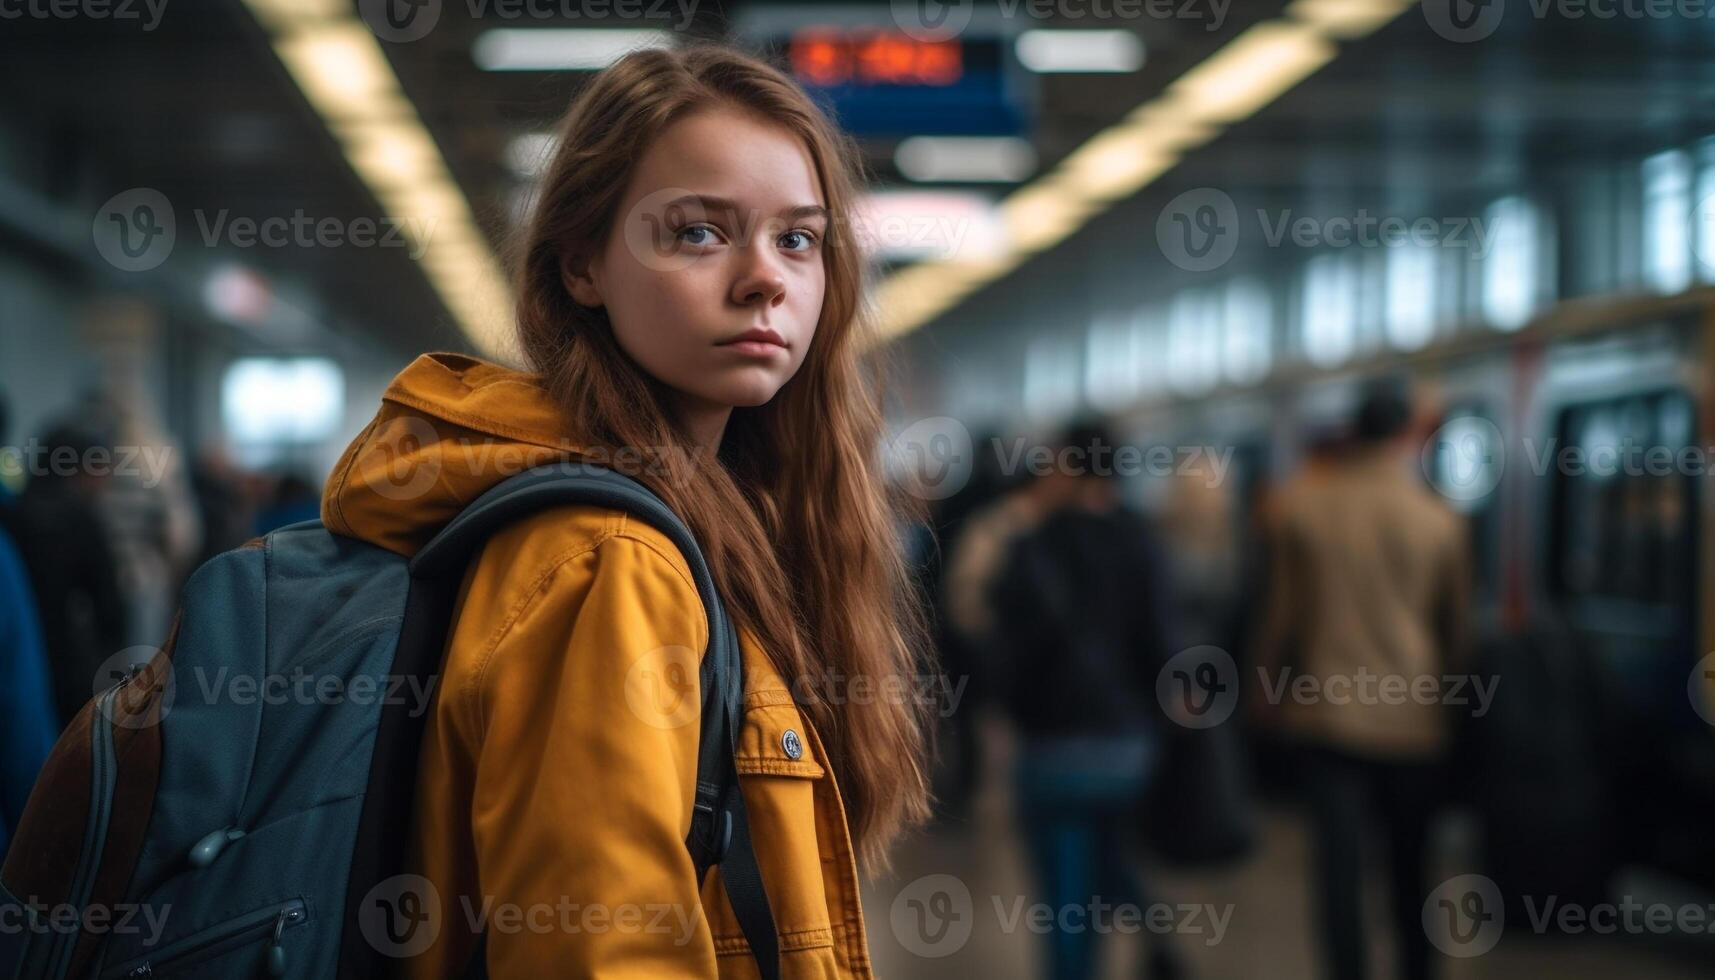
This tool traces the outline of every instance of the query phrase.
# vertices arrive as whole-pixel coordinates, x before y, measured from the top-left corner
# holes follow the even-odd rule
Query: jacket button
[[[794,730],[788,729],[784,733],[782,739],[782,748],[790,760],[798,760],[803,756],[803,746],[799,736]]]

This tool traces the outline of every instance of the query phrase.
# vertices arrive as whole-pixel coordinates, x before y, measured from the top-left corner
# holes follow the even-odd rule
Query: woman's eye
[[[793,230],[782,236],[781,242],[784,247],[792,251],[807,251],[815,245],[815,236],[809,232],[800,230]]]
[[[716,242],[716,234],[714,229],[707,225],[698,224],[685,227],[678,232],[678,238],[685,243],[694,246],[710,245]]]

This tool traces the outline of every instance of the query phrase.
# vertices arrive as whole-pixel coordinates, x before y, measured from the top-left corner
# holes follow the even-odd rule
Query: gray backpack
[[[738,640],[691,532],[643,485],[595,465],[561,462],[507,479],[470,505],[412,559],[325,530],[318,521],[292,525],[206,563],[188,582],[172,636],[161,651],[92,700],[65,730],[40,774],[0,874],[0,975],[29,978],[202,977],[360,978],[389,974],[419,921],[390,884],[402,875],[423,728],[462,574],[485,541],[500,528],[547,507],[582,503],[622,509],[670,536],[690,565],[711,629],[700,672],[701,716],[697,791],[688,846],[701,880],[718,863],[733,908],[766,979],[778,977],[778,941],[751,842],[732,757],[743,706]],[[339,696],[269,697],[270,683],[306,676]],[[484,975],[480,941],[469,972]]]

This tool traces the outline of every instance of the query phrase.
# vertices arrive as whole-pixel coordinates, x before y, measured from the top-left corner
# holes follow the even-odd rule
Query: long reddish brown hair
[[[927,814],[927,717],[916,680],[927,671],[921,609],[898,538],[911,498],[885,492],[879,457],[882,421],[874,359],[864,356],[863,260],[853,233],[852,208],[859,171],[853,149],[793,81],[768,65],[731,49],[704,44],[686,50],[633,52],[593,78],[568,110],[519,249],[519,323],[522,352],[561,406],[577,440],[608,449],[654,448],[644,479],[693,528],[734,620],[753,632],[823,737],[865,865],[885,866],[887,844]],[[724,107],[752,112],[802,139],[816,167],[830,218],[824,242],[826,293],[814,339],[799,370],[766,405],[733,410],[717,458],[689,450],[689,438],[669,411],[666,388],[621,351],[604,312],[576,304],[564,285],[561,264],[595,255],[613,231],[633,166],[666,126],[695,112]]]

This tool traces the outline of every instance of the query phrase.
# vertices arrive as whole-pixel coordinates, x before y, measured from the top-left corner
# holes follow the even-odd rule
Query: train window
[[[1569,407],[1560,414],[1550,461],[1555,481],[1550,547],[1551,585],[1560,596],[1620,599],[1660,606],[1683,603],[1693,568],[1694,469],[1686,464],[1696,450],[1692,402],[1683,391],[1665,391]]]

